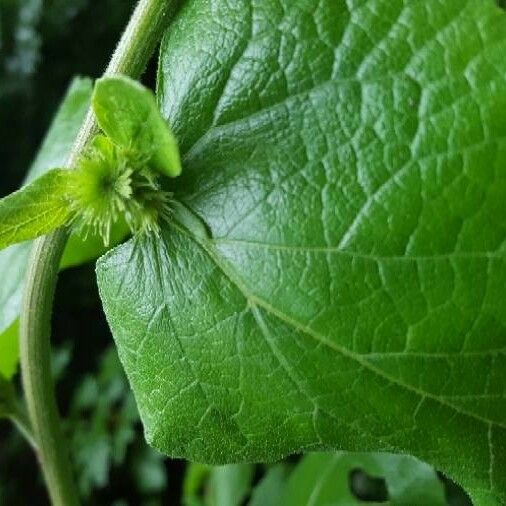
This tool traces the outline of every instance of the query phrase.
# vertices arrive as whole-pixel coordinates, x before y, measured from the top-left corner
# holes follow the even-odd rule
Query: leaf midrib
[[[220,244],[241,245],[279,251],[300,252],[334,254],[350,258],[357,259],[356,258],[378,262],[389,261],[414,261],[437,260],[468,259],[497,259],[506,260],[506,253],[481,251],[471,252],[452,252],[437,254],[425,254],[415,255],[411,254],[401,255],[377,255],[361,253],[348,249],[343,249],[338,246],[334,247],[328,246],[296,246],[271,243],[263,243],[259,241],[255,241],[236,239],[217,238],[211,241],[218,245]]]
[[[36,216],[31,217],[23,220],[24,221],[17,221],[7,226],[0,231],[0,240],[15,235],[18,230],[31,224],[32,223],[41,221],[41,217],[42,218],[49,215],[53,217],[53,220],[49,220],[49,223],[53,222],[57,222],[61,221],[57,219],[62,210],[66,215],[65,210],[66,211],[63,200],[62,203],[56,203],[52,208],[44,207],[45,210],[41,212]]]

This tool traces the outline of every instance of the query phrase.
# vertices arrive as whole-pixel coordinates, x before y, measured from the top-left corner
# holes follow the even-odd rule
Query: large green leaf
[[[477,505],[506,502],[506,230],[504,215],[506,196],[506,18],[492,0],[239,0],[235,2],[194,0],[186,4],[163,42],[158,86],[161,108],[174,130],[183,154],[184,175],[171,186],[182,209],[159,238],[131,241],[107,254],[98,264],[98,278],[104,306],[137,400],[149,442],[168,454],[216,463],[275,459],[295,451],[318,449],[380,450],[413,454],[450,474],[471,492]]]

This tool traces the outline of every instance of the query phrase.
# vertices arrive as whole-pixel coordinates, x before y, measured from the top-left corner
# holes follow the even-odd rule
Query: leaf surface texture
[[[477,504],[502,504],[506,490],[506,241],[506,121],[506,18],[493,1],[461,0],[259,0],[234,2],[194,0],[185,5],[162,43],[158,88],[159,103],[178,140],[183,156],[183,175],[171,185],[181,209],[159,239],[131,240],[99,261],[98,278],[104,306],[136,397],[149,442],[170,455],[215,463],[274,460],[289,453],[319,449],[377,450],[410,453],[444,470],[468,489]]]

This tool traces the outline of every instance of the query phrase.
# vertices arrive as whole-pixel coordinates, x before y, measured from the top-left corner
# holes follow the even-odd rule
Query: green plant
[[[231,471],[236,503],[252,492],[252,462],[274,462],[292,453],[322,450],[382,451],[411,454],[437,467],[464,486],[476,504],[506,504],[505,360],[506,341],[505,262],[506,140],[505,15],[492,0],[381,0],[185,1],[141,0],[104,78],[95,84],[92,107],[72,149],[68,165],[75,170],[49,170],[0,203],[0,247],[58,230],[37,242],[29,263],[23,311],[19,308],[20,276],[0,296],[10,303],[8,317],[0,315],[2,349],[10,350],[0,372],[9,380],[16,366],[16,318],[21,314],[21,362],[27,406],[51,496],[55,504],[74,504],[77,496],[59,440],[61,436],[49,374],[49,322],[54,285],[68,233],[91,227],[90,238],[72,239],[87,253],[70,264],[101,254],[105,244],[121,242],[128,232],[134,237],[100,256],[96,274],[104,308],[136,400],[148,442],[168,455],[211,464],[244,463]],[[346,454],[306,456],[295,470],[274,466],[265,476],[269,495],[291,504],[303,493],[300,476],[317,476],[346,462]],[[223,471],[194,466],[188,479],[187,503],[226,503],[213,497]],[[155,103],[150,92],[118,73],[138,78],[163,31]],[[348,499],[322,481],[317,494],[310,478],[306,491],[315,504]],[[91,99],[91,83],[78,80],[61,111],[76,104],[71,95],[79,92],[84,106]],[[390,473],[390,460],[362,455],[367,473]],[[27,245],[11,246],[0,260],[15,257],[25,271]],[[433,504],[446,499],[435,485],[423,500]],[[387,487],[393,504],[406,501],[403,490]],[[414,463],[416,479],[437,481]],[[73,114],[81,121],[84,107],[73,108]],[[198,493],[203,480],[211,493]],[[43,168],[62,166],[62,159]]]

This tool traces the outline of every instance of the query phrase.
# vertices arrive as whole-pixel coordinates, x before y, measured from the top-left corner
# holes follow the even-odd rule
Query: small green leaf
[[[101,78],[96,83],[92,99],[93,108],[99,124],[102,129],[110,138],[117,145],[148,156],[150,167],[170,177],[177,177],[181,172],[181,164],[177,142],[168,125],[159,112],[153,93],[137,82],[124,76]]]
[[[65,224],[69,219],[71,212],[71,208],[68,196],[70,177],[70,172],[63,169],[54,169],[40,177],[25,187],[0,200],[0,248],[4,248],[10,245],[32,239],[45,234]]]
[[[316,506],[332,505],[339,506],[351,506],[364,504],[352,489],[352,477],[354,473],[363,472],[372,478],[384,479],[389,505],[432,506],[442,506],[446,504],[443,485],[432,467],[411,457],[388,454],[360,453],[339,453],[332,454],[328,453],[311,454],[303,458],[287,480],[286,486],[279,504],[286,504],[292,506],[301,506],[309,504]],[[380,502],[379,498],[375,501]]]
[[[0,333],[0,375],[9,380],[15,374],[19,357],[18,330],[18,320],[16,320],[9,328],[2,333]]]

